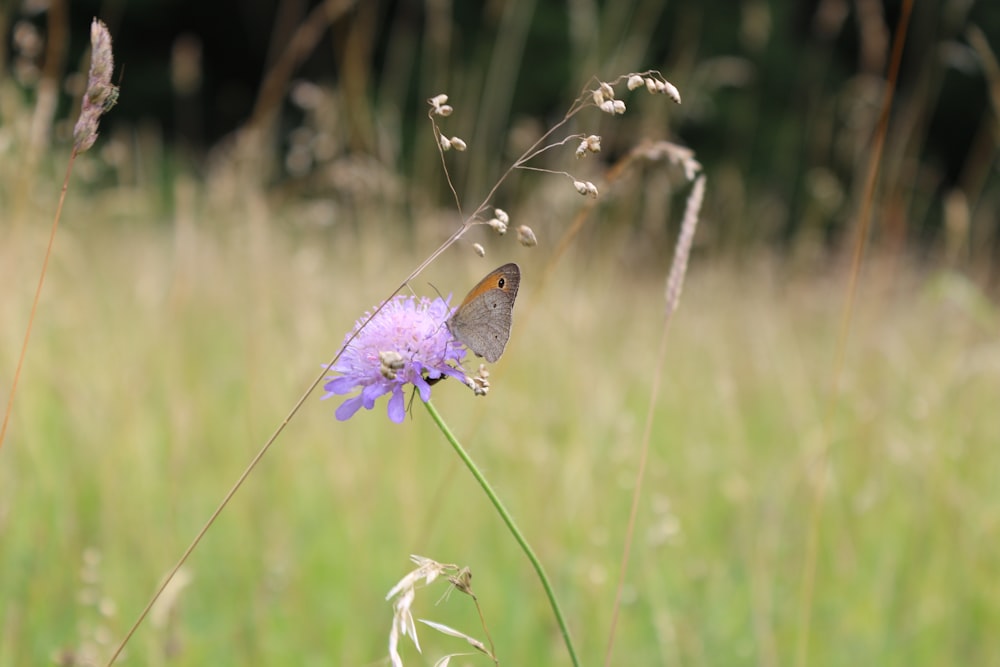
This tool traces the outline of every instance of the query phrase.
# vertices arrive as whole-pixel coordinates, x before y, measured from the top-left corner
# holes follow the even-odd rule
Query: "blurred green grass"
[[[762,258],[734,268],[696,259],[674,322],[614,664],[790,664],[802,630],[803,564],[810,530],[819,532],[808,660],[814,666],[988,664],[1000,657],[1000,567],[992,551],[1000,534],[1000,372],[997,315],[988,305],[970,306],[957,276],[920,274],[902,263],[874,259],[866,272],[839,375],[834,356],[847,279],[833,267],[807,273]],[[221,224],[203,212],[171,227],[111,225],[102,209],[77,203],[58,238],[0,467],[0,665],[47,664],[61,651],[107,656],[220,499],[364,310],[389,291],[420,257],[383,219],[364,226],[293,234],[276,223]],[[502,664],[569,664],[536,578],[482,494],[462,469],[418,402],[406,424],[389,424],[384,403],[341,424],[319,391],[309,400],[185,566],[190,579],[165,619],[146,621],[129,645],[127,664],[379,664],[384,661],[392,607],[382,598],[409,567],[410,552],[469,567]],[[511,345],[493,371],[493,391],[483,400],[451,381],[435,387],[433,400],[495,485],[550,572],[585,664],[596,664],[603,655],[642,427],[662,324],[664,275],[629,269],[619,246],[570,252],[543,287],[544,245],[535,251],[494,244],[490,260],[448,254],[425,278],[444,293],[462,294],[485,269],[512,258],[524,272]],[[11,229],[0,253],[2,376],[5,400],[34,289],[44,235],[26,226]],[[480,635],[473,607],[458,594],[435,606],[443,588],[418,597],[416,614]],[[406,664],[427,664],[462,645],[423,631],[424,660],[406,646]],[[826,501],[814,516],[812,504],[821,474],[828,482]],[[84,582],[84,560],[99,559]]]
[[[682,307],[671,326],[668,365],[652,367],[662,324],[664,274],[680,197],[667,170],[644,166],[606,191],[588,226],[544,287],[540,278],[579,200],[571,189],[515,174],[496,201],[536,229],[542,244],[532,252],[488,238],[489,260],[456,247],[417,281],[418,293],[462,293],[489,268],[516,259],[525,270],[512,340],[485,400],[448,381],[434,388],[434,401],[501,493],[553,578],[585,664],[597,664],[604,652],[643,423],[653,376],[666,373],[613,664],[661,665],[796,664],[804,626],[803,591],[812,586],[807,665],[950,665],[1000,662],[998,570],[1000,349],[996,308],[958,274],[937,274],[893,256],[870,256],[841,367],[835,360],[847,276],[836,266],[837,236],[853,224],[877,107],[869,70],[836,72],[842,61],[817,22],[805,43],[801,27],[758,3],[732,21],[703,21],[704,6],[641,3],[630,20],[616,2],[597,9],[576,3],[566,31],[572,47],[551,60],[524,43],[552,44],[561,22],[533,22],[529,5],[510,5],[509,24],[494,35],[460,33],[483,54],[459,59],[446,41],[414,42],[408,12],[397,13],[386,70],[362,87],[321,89],[293,136],[230,137],[190,166],[171,132],[143,123],[106,129],[94,151],[78,159],[0,467],[0,665],[103,663],[170,567],[354,322],[456,225],[420,100],[447,91],[458,109],[446,129],[470,140],[470,154],[450,164],[465,205],[473,204],[540,129],[539,112],[592,77],[658,65],[684,92],[681,108],[633,95],[624,119],[584,118],[573,131],[600,132],[610,161],[643,140],[682,136],[707,167],[709,192]],[[542,591],[522,554],[418,404],[405,425],[389,424],[384,403],[341,424],[316,393],[193,554],[167,614],[146,619],[119,664],[384,664],[392,608],[383,595],[410,567],[410,552],[468,566],[502,664],[569,664]],[[979,84],[940,55],[954,52],[963,21],[934,19],[939,31],[910,34],[923,89],[902,96],[876,209],[882,248],[894,251],[900,230],[929,256],[989,281],[995,201],[987,151],[960,164],[983,182],[953,186],[936,144],[959,148],[983,101],[938,86],[945,76]],[[0,398],[6,399],[63,170],[64,119],[54,130],[56,151],[34,139],[38,123],[24,89],[3,85],[0,175]],[[440,587],[418,598],[415,613],[481,635],[472,605],[458,594],[439,605]],[[422,631],[426,660],[405,646],[406,664],[425,664],[464,645]],[[942,239],[915,232],[936,218],[941,193],[954,187],[959,213],[942,216]],[[940,101],[964,110],[944,133],[906,118],[931,118]],[[122,101],[169,98],[191,106],[186,94],[143,91],[124,76]],[[802,580],[811,532],[819,536],[815,580]],[[375,49],[363,22],[347,43],[367,58]],[[778,237],[794,239],[780,260],[754,254]],[[610,163],[589,161],[572,168],[578,176],[598,179]],[[310,159],[301,174],[288,161],[297,140]],[[765,27],[764,42],[739,44],[753,25]],[[117,54],[130,68],[153,51]],[[812,507],[821,478],[829,489],[817,514]],[[561,171],[566,156],[554,151],[543,164]],[[932,19],[944,9],[920,5]]]

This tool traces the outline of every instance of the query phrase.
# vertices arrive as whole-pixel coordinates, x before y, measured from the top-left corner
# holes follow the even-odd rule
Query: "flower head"
[[[339,420],[349,419],[362,407],[372,409],[377,398],[389,392],[388,415],[396,423],[402,422],[406,412],[404,390],[406,384],[413,384],[424,402],[430,399],[431,387],[429,382],[449,375],[465,382],[465,373],[457,366],[465,356],[465,349],[457,345],[445,322],[451,312],[448,302],[441,298],[434,299],[396,296],[386,304],[362,330],[361,324],[370,317],[368,313],[356,323],[352,332],[345,337],[345,351],[331,370],[340,374],[323,385],[327,393],[321,398],[347,394],[360,387],[360,393],[344,401],[334,413]],[[358,336],[347,342],[356,331]]]

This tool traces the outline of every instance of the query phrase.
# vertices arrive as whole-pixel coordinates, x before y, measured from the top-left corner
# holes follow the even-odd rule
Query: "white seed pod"
[[[494,215],[497,219],[506,224],[509,223],[509,216],[504,209],[495,208]]]
[[[435,107],[434,112],[437,115],[443,117],[447,117],[451,115],[453,111],[453,107],[449,105],[443,105],[439,107]]]
[[[620,100],[614,100],[612,104],[614,113],[620,115],[624,114],[626,110],[626,106],[624,102]]]
[[[432,107],[438,108],[445,104],[448,100],[448,95],[444,94],[439,94],[429,99],[428,102]]]
[[[451,140],[442,134],[440,137],[440,146],[443,151],[448,151],[452,148]]]
[[[574,181],[573,185],[579,194],[586,196],[588,194],[587,183],[580,181]]]
[[[629,91],[633,91],[645,85],[643,78],[637,74],[631,74],[628,79],[627,83],[627,87]]]
[[[645,85],[649,93],[654,94],[660,92],[659,85],[660,82],[652,78],[647,77],[645,80]]]
[[[481,244],[477,243],[473,243],[472,247],[475,253],[480,257],[485,257],[485,248]]]
[[[451,145],[456,151],[463,152],[466,150],[467,146],[465,142],[461,139],[457,137],[452,137],[450,140]]]
[[[521,225],[517,227],[517,235],[518,241],[522,246],[529,247],[537,246],[537,239],[532,229],[526,225]]]
[[[494,218],[487,222],[490,227],[496,231],[500,235],[504,235],[508,228],[506,223],[496,218]]]
[[[614,91],[611,85],[605,82],[601,82],[600,89],[605,99],[614,99]]]
[[[663,92],[669,97],[677,104],[681,104],[681,98],[680,94],[678,90],[674,85],[666,81],[662,81],[661,85]]]
[[[586,190],[585,194],[595,199],[598,197],[598,190],[593,183],[589,181],[585,183],[585,190]]]
[[[589,135],[584,141],[586,145],[587,150],[593,153],[599,153],[601,150],[601,137],[598,135]]]
[[[614,115],[615,111],[615,100],[606,100],[600,104],[599,107],[602,111],[609,114]]]
[[[593,100],[596,106],[601,106],[605,101],[605,97],[600,89],[593,90]]]

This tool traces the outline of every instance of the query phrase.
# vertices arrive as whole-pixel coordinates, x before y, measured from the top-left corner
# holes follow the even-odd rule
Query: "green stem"
[[[553,589],[541,563],[516,525],[512,517],[484,476],[456,438],[429,400],[425,404],[432,418],[483,489],[531,563],[539,578],[547,596],[560,629],[573,665],[579,667],[579,662],[574,649],[567,624],[555,596]]]

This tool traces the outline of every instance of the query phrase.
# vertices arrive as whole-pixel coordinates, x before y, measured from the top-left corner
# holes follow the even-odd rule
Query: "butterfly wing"
[[[509,339],[513,307],[520,281],[519,267],[512,263],[503,266],[487,275],[469,294],[447,324],[454,336],[476,354],[493,363],[501,356]]]

